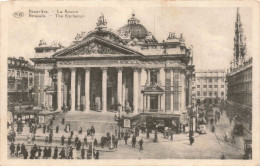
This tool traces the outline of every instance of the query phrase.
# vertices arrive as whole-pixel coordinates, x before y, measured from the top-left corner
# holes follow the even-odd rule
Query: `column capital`
[[[71,71],[76,71],[76,68],[70,68]]]
[[[106,70],[109,68],[105,67],[100,68],[102,69],[103,73],[108,71]]]
[[[139,72],[140,71],[140,67],[133,67],[133,71],[135,72]]]
[[[57,68],[58,73],[59,72],[62,72],[62,68]]]
[[[89,72],[90,70],[90,68],[88,67],[84,67],[85,72]]]
[[[166,72],[171,72],[172,70],[172,68],[168,67],[164,69]]]
[[[123,71],[123,67],[117,67],[118,72],[122,72]]]

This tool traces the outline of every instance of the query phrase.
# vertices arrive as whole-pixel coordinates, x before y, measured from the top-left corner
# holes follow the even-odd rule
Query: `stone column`
[[[185,90],[185,73],[183,70],[181,77],[182,75],[182,93],[181,97],[182,97],[181,101],[182,105],[182,111],[186,110],[185,109],[185,104],[186,106],[185,102],[186,104],[185,100],[186,96],[185,98],[186,95]]]
[[[147,98],[145,94],[143,97],[143,103],[144,101],[143,106],[143,108],[144,112],[145,112],[147,108],[147,104],[146,99]]]
[[[173,88],[174,82],[174,80],[173,75],[174,77],[173,69],[170,70],[171,80],[171,112],[173,113],[174,108],[174,104],[173,99],[174,95],[173,91],[174,93],[174,86]]]
[[[75,100],[75,89],[76,75],[76,69],[75,68],[71,68],[71,111],[75,111],[75,103],[76,105]]]
[[[77,89],[77,109],[80,110],[81,98],[81,73],[79,70],[78,74]]]
[[[57,104],[58,108],[56,109],[61,110],[62,105],[61,98],[61,94],[62,96],[61,92],[61,88],[62,74],[62,69],[59,68],[58,70],[57,77],[57,94],[58,92],[57,97]]]
[[[146,84],[149,85],[150,85],[150,70],[149,69],[145,69],[147,70],[147,77]]]
[[[134,114],[138,114],[138,93],[139,95],[138,88],[139,90],[138,85],[138,81],[139,83],[138,78],[138,74],[139,70],[138,68],[134,68],[133,79],[133,112]]]
[[[161,95],[161,107],[162,111],[166,112],[165,107],[165,93]]]
[[[142,87],[141,82],[142,76],[141,78],[142,72],[143,69],[141,68],[138,73],[138,94],[139,92],[138,97],[139,104],[138,108],[139,110],[143,110],[143,96],[141,91]]]
[[[90,109],[90,95],[89,97],[90,93],[90,89],[89,91],[90,87],[90,68],[85,68],[85,101],[86,99],[85,104],[85,111],[89,111]]]
[[[124,104],[122,102],[122,72],[123,68],[119,67],[121,68],[117,68],[118,70],[117,86],[117,104],[122,104],[120,105]]]
[[[103,73],[102,76],[102,108],[103,112],[106,112],[107,110],[107,68],[102,68]]]

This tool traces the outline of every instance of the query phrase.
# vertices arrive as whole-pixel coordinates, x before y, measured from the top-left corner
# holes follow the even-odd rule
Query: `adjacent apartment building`
[[[194,87],[196,103],[200,105],[200,104],[204,103],[213,104],[217,104],[221,101],[224,101],[226,98],[226,89],[225,80],[226,74],[224,69],[218,70],[220,69],[216,70],[196,70],[195,73]]]
[[[9,57],[8,60],[8,102],[11,103],[18,102],[23,101],[21,102],[33,100],[31,94],[33,92],[34,82],[34,67],[26,60],[22,57],[18,58],[13,57]]]

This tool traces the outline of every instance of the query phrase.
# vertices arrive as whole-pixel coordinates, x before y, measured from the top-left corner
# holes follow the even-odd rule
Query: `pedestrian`
[[[23,156],[25,151],[25,147],[24,143],[22,143],[21,148],[21,153]]]
[[[31,133],[28,133],[27,138],[27,143],[30,144],[31,142]]]
[[[138,141],[140,148],[140,150],[143,150],[143,142],[142,137],[140,141],[139,139],[139,143]]]
[[[69,157],[67,158],[72,159],[73,159],[73,151],[72,146],[69,150]]]
[[[214,133],[215,132],[215,128],[213,124],[212,126],[212,132]]]
[[[54,150],[54,152],[53,159],[57,159],[58,157],[58,150],[57,145]]]
[[[124,136],[125,144],[126,146],[127,144],[128,136],[126,135]]]
[[[64,135],[62,135],[61,140],[61,145],[64,145],[65,138]]]
[[[38,157],[36,158],[41,159],[41,156],[42,150],[40,146],[38,149]]]
[[[75,143],[74,141],[76,147],[77,143],[79,140],[78,136],[75,137]]]
[[[97,148],[98,143],[97,139],[95,138],[93,143],[95,148],[96,146]]]
[[[45,145],[47,145],[49,140],[48,136],[46,136],[45,139]]]
[[[171,136],[170,140],[173,141],[173,132],[174,131],[170,130],[170,136]]]
[[[60,159],[65,159],[66,158],[65,153],[65,151],[63,147],[59,154],[60,155]]]
[[[52,134],[50,132],[49,137],[49,143],[52,143]]]
[[[84,138],[84,145],[87,146],[87,134]]]
[[[189,138],[190,144],[191,146],[194,142],[194,140],[193,136],[190,136]]]
[[[116,148],[117,150],[118,139],[115,139],[114,142],[114,148]]]
[[[136,138],[134,134],[132,137],[132,147],[135,147],[136,142]]]
[[[80,127],[79,132],[79,134],[82,134],[82,127]]]
[[[56,128],[56,133],[60,132],[59,131],[59,125],[57,125]]]
[[[47,128],[47,132],[51,131],[50,130],[50,125],[48,123]]]
[[[155,130],[154,138],[154,142],[157,142],[158,140],[157,134],[157,130]]]
[[[34,150],[32,146],[31,148],[30,155],[30,159],[34,159],[35,158],[34,154]]]
[[[31,138],[32,142],[33,144],[35,140],[35,134],[32,134],[32,140]]]
[[[75,131],[71,130],[71,137],[73,137],[74,132]]]
[[[124,138],[124,131],[122,129],[121,134],[121,138]]]
[[[84,146],[82,146],[81,151],[81,158],[84,159],[85,159],[85,151]]]
[[[43,128],[43,132],[45,135],[46,129],[46,125],[44,123]]]
[[[149,131],[147,127],[146,132],[146,138],[149,139]]]
[[[68,137],[68,144],[70,147],[71,143],[71,137]]]
[[[231,135],[232,137],[232,141],[231,141],[234,145],[235,143],[235,135],[233,131]]]
[[[14,157],[15,150],[15,146],[13,142],[12,142],[10,146],[10,150],[11,154],[10,152],[11,157]]]
[[[80,150],[81,146],[81,142],[82,141],[78,140],[76,148],[76,150]]]
[[[18,158],[21,152],[20,150],[21,150],[20,144],[19,142],[16,148],[16,152],[17,150],[16,155]]]
[[[24,151],[24,155],[23,153],[24,159],[26,159],[28,158],[28,152],[25,148]]]
[[[62,122],[61,122],[63,126],[65,122],[64,116],[62,119]]]
[[[97,149],[97,152],[95,154],[96,159],[99,159],[99,151]]]
[[[48,156],[50,159],[52,151],[51,146],[49,146],[48,151]]]

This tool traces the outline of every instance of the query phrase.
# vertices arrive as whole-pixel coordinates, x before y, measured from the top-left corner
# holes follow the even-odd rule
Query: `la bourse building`
[[[169,126],[187,123],[187,111],[186,106],[191,105],[191,77],[193,74],[194,66],[190,65],[191,57],[191,50],[186,47],[181,33],[177,38],[174,33],[170,33],[167,39],[160,44],[156,39],[140,22],[133,13],[132,16],[125,25],[115,32],[107,28],[107,23],[103,15],[99,17],[95,30],[87,33],[83,32],[77,35],[72,45],[65,48],[56,44],[49,46],[43,41],[35,48],[36,54],[36,58],[31,59],[35,64],[36,71],[35,74],[35,104],[39,106],[43,105],[50,110],[61,110],[65,107],[72,111],[99,111],[102,113],[113,110],[121,110],[121,114],[132,118],[132,125],[142,125],[147,126],[156,124],[159,126]],[[125,114],[125,110],[130,108],[132,112],[128,115]]]

